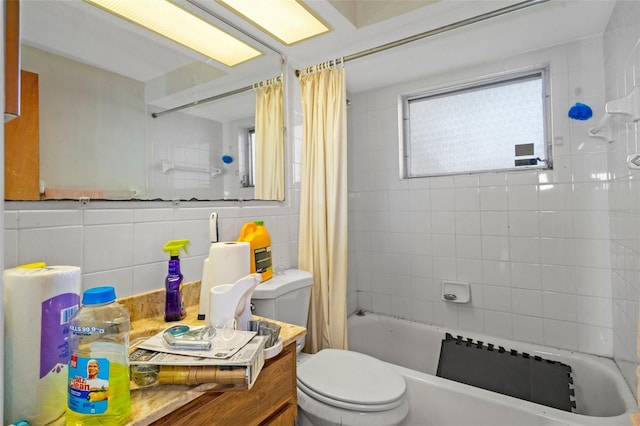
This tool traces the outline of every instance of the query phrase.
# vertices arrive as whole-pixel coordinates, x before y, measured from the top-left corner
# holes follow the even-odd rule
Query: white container
[[[5,330],[4,369],[4,425],[23,418],[33,426],[43,425],[54,421],[64,413],[66,397],[68,345],[67,339],[68,321],[79,308],[80,294],[82,290],[80,268],[73,266],[47,266],[42,263],[4,270],[4,308]]]

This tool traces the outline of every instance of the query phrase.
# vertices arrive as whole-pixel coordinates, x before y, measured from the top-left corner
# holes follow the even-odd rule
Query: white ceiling
[[[551,0],[525,9],[449,31],[389,50],[349,61],[347,65],[347,89],[354,93],[536,49],[568,41],[603,33],[615,4],[615,0]],[[208,62],[223,72],[208,82],[210,93],[218,93],[237,88],[279,73],[278,53],[284,54],[289,64],[298,68],[353,54],[498,9],[519,2],[499,0],[447,0],[429,1],[335,0],[343,14],[328,0],[306,0],[307,5],[334,28],[331,32],[289,47],[283,46],[212,0],[174,0],[176,2],[208,19],[213,19],[201,7],[206,8],[266,45],[262,45],[233,29],[229,29],[267,53],[261,58],[231,69]],[[48,50],[146,82],[158,78],[179,68],[187,68],[194,60],[205,60],[199,55],[105,13],[79,0],[22,0],[22,38],[30,45]],[[187,101],[193,97],[193,92],[184,94],[181,100]],[[271,46],[276,52],[271,51],[265,46]]]

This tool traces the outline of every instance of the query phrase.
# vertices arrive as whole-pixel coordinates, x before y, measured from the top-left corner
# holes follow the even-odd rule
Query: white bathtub
[[[630,414],[638,411],[636,402],[621,374],[612,360],[591,355],[492,337],[475,333],[449,329],[372,314],[367,312],[365,316],[351,315],[348,320],[349,349],[368,354],[391,364],[405,377],[411,413],[402,425],[414,426],[547,425],[631,425]],[[575,414],[449,380],[436,376],[441,344],[446,332],[500,346],[568,364],[572,367],[577,408]]]

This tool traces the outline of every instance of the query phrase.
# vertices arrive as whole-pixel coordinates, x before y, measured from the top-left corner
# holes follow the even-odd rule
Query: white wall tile
[[[573,239],[561,238],[540,238],[541,250],[541,260],[543,264],[562,265],[573,265],[575,260],[574,251],[574,246],[575,244]]]
[[[508,187],[508,206],[510,211],[531,210],[538,210],[538,187],[534,185],[518,185]]]
[[[559,183],[557,184],[539,185],[539,206],[540,210],[545,210],[549,211],[558,210],[573,210],[573,193],[571,184],[565,184]]]
[[[485,285],[483,289],[483,300],[484,308],[495,311],[508,312],[512,312],[512,300],[511,294],[513,290],[509,287],[499,286]]]
[[[542,278],[541,265],[538,264],[511,262],[511,272],[512,288],[518,288],[534,290],[538,290],[542,289]]]
[[[611,357],[612,355],[613,330],[609,328],[578,324],[578,345],[577,349],[582,352],[607,357]]]
[[[456,234],[461,235],[481,235],[481,217],[480,212],[476,211],[455,211],[455,230]]]
[[[510,260],[514,262],[534,263],[536,264],[540,263],[540,247],[539,238],[535,237],[509,237]]]
[[[575,183],[573,187],[573,201],[575,210],[608,210],[608,183],[604,182],[594,182],[592,183]]]
[[[512,310],[514,314],[530,316],[542,317],[543,313],[542,302],[542,292],[538,290],[533,290],[513,288],[511,293],[512,299]]]
[[[124,268],[122,269],[111,269],[106,271],[83,274],[82,282],[84,290],[101,286],[110,286],[114,287],[116,294],[118,298],[130,296],[138,293],[133,285],[133,268]]]
[[[458,257],[456,261],[457,270],[457,274],[456,279],[460,281],[474,283],[478,283],[482,282],[482,261],[478,259],[466,259]]]
[[[484,332],[484,315],[483,310],[465,306],[461,306],[458,310],[458,327],[462,329],[480,333]]]
[[[18,261],[18,230],[4,230],[3,239],[4,237],[4,262],[3,264],[5,269],[13,268],[19,266]]]
[[[456,188],[454,194],[454,206],[456,211],[480,211],[480,189],[477,187],[470,187],[468,188]]]
[[[513,337],[513,317],[510,313],[485,310],[484,313],[484,317],[485,333],[490,335],[509,339]]]
[[[489,211],[485,212],[481,212],[481,228],[482,234],[487,235],[491,235],[504,236],[508,235],[509,231],[509,216],[507,212],[500,212]]]
[[[63,226],[65,227],[43,228],[34,228],[21,230],[18,235],[18,265],[37,262],[44,262],[49,265],[67,265],[83,267],[83,229],[79,226]]]
[[[452,234],[433,234],[432,241],[432,252],[434,256],[439,257],[447,257],[454,258],[456,255],[456,236]]]
[[[89,209],[84,211],[84,226],[93,225],[100,225],[124,223],[131,223],[134,218],[134,214],[133,209]]]
[[[10,230],[17,229],[18,227],[18,212],[16,211],[6,211],[5,209],[4,214],[4,229],[6,230]]]
[[[174,224],[171,222],[142,222],[140,223],[135,223],[133,231],[134,238],[133,245],[133,260],[135,265],[169,260],[169,254],[163,251],[163,248],[166,243],[174,238]]]
[[[536,211],[509,211],[509,235],[523,237],[535,237],[539,236],[539,213]]]
[[[582,239],[584,240],[577,240],[574,246],[575,256],[575,264],[578,266],[602,268],[606,268],[610,267],[610,244],[608,240]]]
[[[490,260],[498,260],[505,261],[509,260],[509,241],[508,237],[494,236],[482,236],[482,255],[483,259]]]
[[[133,247],[133,224],[111,224],[109,225],[97,225],[85,227],[84,234],[84,260],[83,271],[86,273],[92,273],[116,269],[126,268],[131,266],[134,258]]]
[[[611,289],[611,274],[608,268],[575,267],[575,292],[582,295],[606,298],[611,298],[612,294]]]
[[[490,187],[480,187],[480,208],[484,211],[499,211],[508,210],[507,188],[504,186],[494,186]]]
[[[577,321],[582,324],[611,328],[612,326],[612,320],[611,299],[586,296],[577,296]]]
[[[37,210],[29,211],[27,210],[18,212],[18,225],[20,229],[52,227],[73,226],[77,226],[82,225],[82,212],[79,210]]]
[[[482,281],[487,284],[507,286],[510,284],[510,270],[508,262],[494,261],[484,260],[482,263]]]
[[[540,225],[540,237],[561,238],[573,238],[573,211],[542,211],[539,213]]]
[[[431,229],[434,234],[455,234],[455,216],[452,211],[446,212],[435,211],[431,213]]]
[[[542,318],[513,314],[513,333],[516,338],[520,340],[540,344],[544,344],[544,325]]]
[[[455,235],[455,256],[459,259],[482,259],[482,241],[480,235]]]
[[[543,294],[543,317],[557,320],[570,321],[575,322],[577,319],[577,296],[571,294],[561,293],[555,293],[544,291]]]
[[[453,303],[447,303],[443,301],[439,300],[433,302],[434,316],[434,324],[446,327],[458,328],[458,305]]]
[[[552,347],[565,348],[571,350],[578,350],[578,326],[575,322],[560,321],[552,319],[544,319],[544,344]]]
[[[542,286],[545,291],[566,293],[575,294],[578,280],[577,282],[575,267],[571,266],[557,265],[542,265]]]
[[[174,210],[167,208],[155,208],[151,209],[134,209],[134,222],[149,222],[168,221],[172,221],[174,218]]]
[[[457,278],[456,259],[452,257],[450,258],[440,257],[434,256],[433,261],[433,278],[439,280],[454,280]]]
[[[442,189],[432,189],[431,194],[431,208],[433,212],[440,211],[454,211],[454,192],[453,188],[444,188]]]
[[[430,190],[426,189],[420,189],[416,190],[412,190],[409,199],[409,211],[422,212],[427,212],[431,210],[430,194]]]

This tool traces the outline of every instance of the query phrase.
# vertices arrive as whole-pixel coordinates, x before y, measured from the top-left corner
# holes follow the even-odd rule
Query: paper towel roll
[[[5,328],[4,377],[4,425],[21,418],[27,420],[32,426],[43,425],[60,417],[66,409],[68,372],[68,321],[79,308],[81,290],[82,292],[80,267],[70,266],[47,266],[27,268],[19,267],[4,271],[4,306]]]
[[[203,272],[202,276],[198,318],[204,320],[209,312],[210,302],[210,291],[212,287],[223,284],[233,284],[239,279],[250,273],[250,245],[246,242],[219,242],[211,244],[209,255],[203,262]]]

